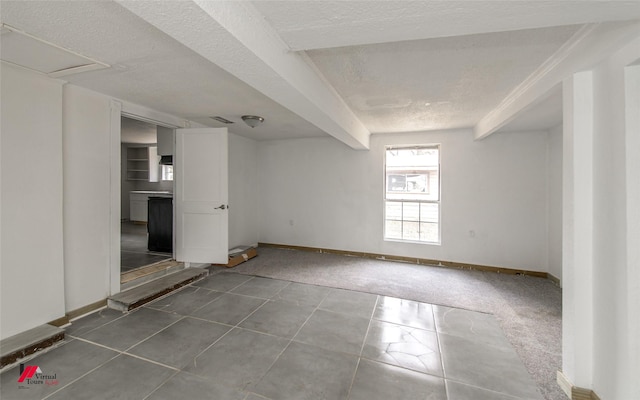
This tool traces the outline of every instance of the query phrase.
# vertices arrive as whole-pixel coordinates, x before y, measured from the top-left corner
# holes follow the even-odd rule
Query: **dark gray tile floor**
[[[130,222],[121,222],[121,272],[126,272],[148,265],[171,258],[173,256],[168,253],[148,252],[148,245],[147,226],[142,224],[134,224]]]
[[[128,314],[103,310],[75,321],[68,327],[66,343],[26,362],[40,367],[43,374],[56,376],[48,384],[18,383],[19,369],[15,368],[2,373],[0,391],[1,399],[195,399],[248,400],[335,399],[364,400],[389,399],[426,400],[541,399],[535,384],[492,315],[359,292],[246,276],[215,269],[209,277]]]

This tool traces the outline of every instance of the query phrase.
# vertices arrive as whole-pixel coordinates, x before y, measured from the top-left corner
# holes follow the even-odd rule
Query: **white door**
[[[176,129],[176,146],[174,160],[174,172],[175,186],[174,197],[176,216],[175,242],[176,248],[175,256],[177,261],[193,263],[228,263],[228,137],[226,128],[207,128],[203,129]]]

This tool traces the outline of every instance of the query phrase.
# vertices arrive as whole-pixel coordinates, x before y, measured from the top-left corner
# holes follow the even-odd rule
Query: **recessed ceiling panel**
[[[471,127],[498,104],[508,94],[560,48],[577,30],[579,26],[559,27],[409,41],[308,51],[309,56],[358,117],[372,133],[388,133]]]
[[[421,1],[344,1],[316,0],[294,1],[261,1],[253,1],[254,6],[260,11],[292,50],[305,50],[456,36],[537,28],[592,23],[606,21],[620,21],[640,18],[640,5],[639,1],[564,0],[472,1],[467,0]]]
[[[63,76],[68,74],[109,67],[106,64],[98,62],[35,37],[3,24],[1,31],[1,47],[0,58],[4,61],[55,77]]]

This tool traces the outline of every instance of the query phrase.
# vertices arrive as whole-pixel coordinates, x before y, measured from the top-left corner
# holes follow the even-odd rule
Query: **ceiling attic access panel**
[[[2,52],[0,54],[2,60],[46,75],[52,78],[59,78],[78,73],[108,68],[108,65],[41,39],[2,23],[0,30],[0,35]]]

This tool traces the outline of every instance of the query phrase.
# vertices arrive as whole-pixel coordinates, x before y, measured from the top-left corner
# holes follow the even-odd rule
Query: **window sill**
[[[383,240],[386,242],[404,243],[409,244],[430,245],[441,246],[441,242],[434,242],[416,241],[410,240],[396,239],[384,238]]]

